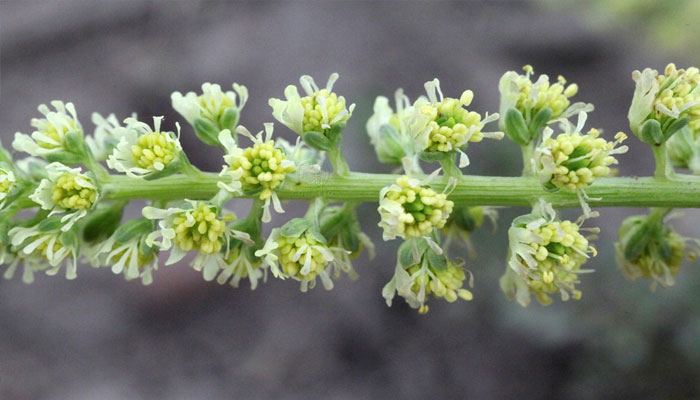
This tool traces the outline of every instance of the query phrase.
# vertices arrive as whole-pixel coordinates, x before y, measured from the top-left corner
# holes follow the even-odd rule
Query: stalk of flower
[[[525,75],[512,71],[506,72],[499,81],[500,103],[500,113],[503,117],[499,123],[500,128],[513,140],[522,146],[526,146],[538,138],[540,131],[547,125],[559,119],[565,119],[580,113],[593,111],[593,105],[580,102],[571,104],[570,99],[578,93],[578,85],[574,84],[566,85],[566,79],[560,75],[557,79],[557,83],[550,83],[548,75],[540,75],[536,81],[532,82],[534,71],[531,65],[524,65]]]
[[[227,223],[235,219],[235,215],[227,212],[205,201],[186,200],[177,206],[163,209],[150,206],[145,207],[142,212],[144,217],[153,220],[159,220],[159,229],[149,234],[145,241],[148,246],[158,247],[162,251],[171,250],[165,265],[171,265],[183,259],[190,250],[198,253],[191,264],[194,269],[202,272],[205,280],[210,281],[214,279],[221,269],[225,268],[231,238],[235,238],[251,245],[253,244],[248,234],[234,229]]]
[[[508,232],[509,242],[509,257],[505,275],[500,279],[501,287],[508,297],[516,300],[521,306],[528,306],[532,293],[542,305],[552,304],[551,294],[559,293],[564,301],[570,298],[580,299],[581,293],[575,286],[579,281],[579,274],[592,271],[581,268],[591,254],[596,255],[596,250],[582,234],[579,225],[567,220],[559,221],[551,205],[540,200],[531,213],[517,218],[513,222]],[[588,229],[594,233],[598,229]]]
[[[686,238],[676,233],[672,227],[664,223],[664,216],[672,210],[666,208],[655,209],[648,215],[637,215],[626,218],[619,229],[619,240],[615,244],[616,260],[624,275],[629,279],[645,278],[651,281],[650,286],[652,291],[659,285],[663,287],[672,286],[675,282],[675,277],[679,272],[688,250],[688,242],[698,246],[698,240]],[[695,258],[695,252],[689,252],[691,258]]]
[[[56,111],[52,111],[44,103],[38,107],[39,112],[43,114],[45,118],[33,118],[30,125],[37,129],[30,136],[17,131],[12,145],[15,150],[28,153],[33,156],[42,157],[52,161],[60,161],[68,163],[75,163],[80,161],[82,148],[76,148],[75,144],[83,139],[83,131],[81,125],[77,118],[76,111],[73,103],[66,103],[57,100],[50,102]]]
[[[585,216],[591,216],[590,208],[586,203],[587,196],[585,190],[595,179],[610,175],[611,171],[610,166],[618,163],[613,155],[627,153],[628,146],[617,146],[627,138],[624,133],[618,132],[613,143],[599,137],[600,133],[597,129],[591,129],[585,134],[581,133],[586,120],[586,114],[582,112],[579,116],[578,124],[574,126],[564,119],[562,126],[564,132],[553,138],[553,130],[548,127],[544,129],[541,143],[536,148],[531,162],[533,171],[547,190],[555,190],[562,189],[574,191],[578,194]]]
[[[127,131],[122,135],[112,153],[107,160],[107,164],[110,168],[135,178],[147,178],[151,179],[164,176],[178,172],[186,162],[179,140],[180,128],[176,122],[177,135],[170,131],[161,131],[161,124],[163,117],[153,117],[153,129],[148,125],[133,118],[126,118],[125,122]]]
[[[442,251],[435,241],[430,237],[434,229],[443,229],[452,211],[454,203],[448,199],[446,193],[438,193],[427,185],[435,174],[434,174],[429,179],[422,183],[417,179],[404,175],[399,177],[394,184],[384,187],[380,192],[379,206],[378,208],[381,218],[379,225],[383,230],[383,240],[391,240],[397,237],[406,238],[413,238],[424,237],[438,254]]]
[[[127,281],[140,278],[143,285],[150,285],[153,280],[153,271],[158,269],[158,247],[147,245],[146,240],[152,230],[153,222],[146,218],[137,218],[128,221],[122,225],[107,239],[98,244],[94,250],[88,253],[88,259],[95,267],[105,267],[109,266],[114,274],[122,274]]]
[[[219,176],[227,176],[231,179],[230,183],[219,182],[217,186],[233,194],[244,193],[259,193],[258,198],[263,201],[264,212],[262,218],[263,222],[269,222],[271,218],[269,208],[272,203],[277,213],[284,212],[275,190],[283,184],[286,175],[295,171],[296,167],[293,161],[287,158],[283,150],[275,147],[275,142],[271,139],[273,131],[273,124],[268,122],[265,126],[265,138],[261,130],[255,137],[245,127],[239,126],[238,133],[249,138],[254,142],[253,146],[245,149],[240,148],[227,129],[219,133],[219,139],[226,150],[224,158],[227,164],[221,172]]]
[[[28,198],[40,205],[42,209],[51,211],[51,215],[58,213],[66,213],[61,218],[61,222],[65,225],[60,229],[67,232],[75,222],[87,215],[88,211],[94,207],[99,199],[99,192],[94,177],[89,173],[84,175],[79,168],[71,168],[59,163],[55,162],[46,166],[47,178],[41,180],[36,189]]]
[[[483,225],[484,217],[489,217],[495,230],[497,225],[498,213],[496,207],[480,206],[471,207],[465,206],[456,206],[441,231],[445,238],[442,247],[447,254],[451,244],[456,241],[463,245],[466,248],[469,258],[476,258],[476,251],[471,241],[471,235]]]
[[[218,140],[219,132],[225,129],[233,132],[239,119],[240,112],[247,102],[249,92],[245,86],[234,83],[232,86],[234,90],[224,92],[218,84],[204,83],[202,87],[202,95],[193,92],[189,92],[183,96],[180,92],[175,92],[171,95],[172,107],[187,120],[194,129],[196,134],[204,143],[214,146],[222,146]]]
[[[417,112],[401,88],[395,92],[396,113],[391,107],[387,98],[383,96],[378,96],[375,101],[373,109],[373,114],[366,123],[366,128],[371,143],[374,147],[380,162],[397,165],[402,164],[405,157],[409,157],[413,164],[417,164],[416,156],[429,145],[429,135],[432,129],[428,125],[428,116],[422,113]],[[406,173],[417,175],[419,167],[412,171]],[[428,102],[424,98],[419,102]]]
[[[429,308],[426,303],[431,297],[442,298],[451,303],[460,298],[467,301],[472,300],[473,296],[471,292],[463,286],[467,275],[464,269],[459,265],[444,256],[433,251],[422,238],[419,243],[404,242],[399,251],[398,261],[393,278],[383,287],[382,294],[389,307],[396,293],[405,299],[411,308],[417,309],[420,314],[428,313]],[[473,287],[473,276],[469,273],[469,287]],[[407,253],[408,257],[402,256],[402,252]],[[413,253],[418,249],[417,257]]]
[[[106,118],[96,112],[92,114],[91,119],[95,127],[93,135],[86,135],[85,141],[93,156],[98,161],[106,161],[120,141],[121,137],[126,135],[129,131],[126,127],[122,126],[114,114],[109,114]],[[135,113],[132,117],[135,118]]]
[[[451,98],[444,98],[437,78],[424,84],[429,99],[419,98],[414,105],[416,112],[426,119],[429,130],[427,144],[422,150],[422,158],[428,161],[441,160],[448,154],[455,156],[460,153],[459,168],[467,167],[469,160],[464,152],[469,142],[479,142],[485,138],[501,139],[504,132],[487,132],[483,131],[484,126],[489,123],[498,120],[499,114],[486,114],[483,119],[480,114],[463,108],[470,105],[473,99],[473,92],[469,90],[464,91],[459,99]],[[447,167],[443,165],[444,170],[448,171]]]
[[[46,270],[46,275],[55,275],[65,263],[66,267],[66,279],[73,279],[77,278],[77,259],[79,252],[79,242],[75,229],[64,231],[60,230],[63,225],[59,216],[53,216],[42,220],[38,224],[26,227],[22,226],[13,227],[8,233],[13,252],[18,255],[20,261],[24,263],[25,273],[31,275],[31,271]]]

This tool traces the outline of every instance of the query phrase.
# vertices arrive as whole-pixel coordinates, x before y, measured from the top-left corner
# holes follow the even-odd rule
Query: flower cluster
[[[533,164],[533,169],[545,187],[551,189],[583,190],[597,178],[608,176],[611,171],[609,166],[618,163],[613,155],[624,153],[628,150],[627,146],[617,146],[626,139],[625,133],[619,132],[615,135],[615,142],[609,142],[599,136],[601,131],[592,128],[585,134],[580,133],[585,119],[585,113],[581,113],[578,127],[564,122],[565,131],[552,138],[553,130],[545,128],[542,143],[538,147],[532,160]]]
[[[427,185],[422,185],[420,181],[405,175],[399,177],[395,183],[384,188],[380,191],[379,211],[381,218],[379,226],[383,228],[383,235],[385,241],[398,237],[407,238],[428,237],[436,228],[440,229],[444,227],[455,203],[447,199],[446,193],[438,193]]]
[[[466,167],[469,162],[463,151],[469,142],[480,142],[485,137],[499,139],[503,137],[503,132],[487,132],[481,131],[487,123],[498,120],[499,114],[488,114],[482,119],[481,115],[475,112],[467,110],[463,107],[470,105],[473,99],[473,92],[469,90],[464,91],[459,99],[451,98],[444,98],[437,78],[432,81],[426,82],[425,87],[428,99],[419,98],[415,105],[416,110],[424,116],[428,127],[428,136],[427,145],[422,151],[432,153],[436,152],[440,153],[457,152],[461,153],[460,167]]]
[[[474,92],[465,89],[458,98],[444,97],[438,78],[425,83],[426,95],[411,101],[400,88],[395,93],[395,105],[382,95],[375,100],[373,112],[365,126],[380,162],[404,168],[398,176],[352,173],[343,155],[343,132],[355,108],[333,89],[339,74],[332,74],[323,89],[307,74],[300,78],[303,96],[293,84],[284,89],[285,99],[269,99],[273,118],[297,134],[295,145],[275,135],[272,122],[255,135],[237,122],[248,99],[247,87],[234,83],[230,92],[211,82],[203,84],[201,93],[172,93],[172,106],[191,127],[187,133],[224,152],[221,170],[204,173],[189,162],[180,142],[180,126],[175,122],[175,131],[163,128],[163,117],[153,117],[152,127],[132,116],[121,121],[114,115],[91,114],[95,130],[85,135],[73,104],[56,101],[38,108],[43,117],[31,120],[32,135],[17,133],[12,148],[30,155],[20,161],[0,146],[0,262],[8,265],[3,275],[10,279],[22,265],[22,281],[30,283],[38,270],[54,276],[64,267],[67,279],[76,278],[78,262],[109,269],[127,279],[150,285],[162,254],[168,266],[191,256],[190,267],[201,272],[203,279],[237,287],[247,278],[253,290],[269,276],[297,281],[304,293],[318,283],[330,290],[343,275],[357,279],[356,261],[365,248],[372,258],[375,246],[359,224],[360,202],[376,199],[384,241],[401,238],[394,275],[381,292],[389,306],[397,294],[421,314],[427,313],[431,297],[452,302],[472,299],[473,278],[456,251],[475,256],[471,237],[487,217],[497,220],[495,205],[535,204],[531,212],[513,220],[508,231],[509,245],[506,271],[499,282],[506,295],[526,307],[533,296],[545,306],[558,294],[563,300],[582,298],[578,286],[585,262],[597,253],[585,231],[596,233],[598,229],[581,227],[583,220],[596,215],[585,202],[595,180],[611,175],[616,155],[627,152],[622,131],[608,142],[596,128],[582,133],[591,104],[571,103],[579,88],[560,77],[552,84],[545,74],[532,82],[533,68],[526,65],[524,75],[511,71],[500,78],[500,114],[473,111]],[[632,131],[653,149],[657,166],[656,179],[636,180],[634,185],[662,188],[692,185],[696,178],[669,174],[670,164],[700,172],[700,69],[678,69],[670,63],[662,75],[650,69],[632,74],[637,85],[628,117]],[[648,215],[629,217],[622,225],[615,249],[622,272],[631,279],[642,277],[652,281],[652,287],[672,285],[684,259],[695,257],[690,245],[700,243],[677,233],[662,220],[672,209],[656,207]],[[465,152],[470,143],[504,136],[504,132],[521,147],[524,164],[522,178],[465,177],[460,170],[470,164]],[[271,207],[281,215],[284,199],[311,201],[305,215],[268,228],[264,224],[272,222]],[[584,210],[576,222],[559,218],[552,205],[569,206],[573,198],[574,191]],[[230,200],[249,197],[250,213],[241,219],[226,209]],[[597,192],[618,196],[606,202],[629,201],[629,195],[605,189],[618,180],[630,186],[631,179],[607,180]],[[134,199],[146,202],[139,217],[124,220],[126,206]],[[486,125],[497,120],[503,132],[487,132]],[[428,174],[422,170],[436,161],[440,168]],[[327,156],[333,172],[324,172],[321,166]],[[629,204],[666,204],[663,199]],[[512,182],[512,188],[492,190],[505,182]],[[466,249],[449,247],[455,241],[460,241]],[[579,117],[576,126],[567,120],[574,115]],[[560,124],[557,136],[551,124]]]
[[[162,176],[163,171],[170,170],[174,172],[179,168],[182,155],[182,150],[179,140],[179,123],[177,126],[178,134],[161,130],[162,117],[154,117],[153,129],[149,125],[130,117],[125,120],[127,132],[122,135],[118,144],[107,160],[107,165],[114,170],[124,173],[131,177],[152,177]]]
[[[464,269],[442,255],[435,253],[423,238],[418,241],[406,241],[399,251],[399,260],[392,278],[383,288],[382,295],[390,307],[396,293],[405,299],[409,306],[424,314],[428,312],[429,308],[426,304],[430,297],[442,298],[451,303],[460,298],[468,301],[473,299],[473,293],[464,287],[464,282],[467,276]],[[469,286],[473,287],[473,279],[470,272]]]
[[[329,78],[324,89],[319,88],[312,77],[305,75],[300,78],[300,84],[307,96],[301,97],[296,86],[288,85],[284,92],[286,100],[271,98],[269,104],[272,108],[274,118],[301,136],[308,132],[324,133],[328,130],[346,122],[352,115],[355,105],[346,106],[345,98],[333,92],[333,87],[339,76],[337,73],[332,73]]]
[[[564,301],[570,298],[578,299],[582,296],[575,286],[579,281],[578,275],[588,271],[581,268],[591,254],[596,255],[596,250],[581,233],[578,224],[567,220],[562,221],[556,220],[556,214],[550,205],[540,201],[530,214],[519,217],[514,220],[508,232],[510,252],[506,273],[501,279],[501,287],[509,297],[515,299],[523,306],[528,305],[532,293],[543,306],[552,303],[550,295],[559,293]]]
[[[202,84],[202,92],[201,96],[191,91],[184,95],[179,92],[175,92],[171,95],[172,107],[187,120],[194,129],[196,134],[204,143],[214,146],[220,145],[217,139],[220,131],[225,130],[234,131],[242,109],[246,104],[248,97],[247,87],[234,83],[233,87],[234,91],[228,91],[224,92],[218,84],[206,83]]]
[[[674,133],[688,125],[694,130],[700,128],[700,74],[699,68],[677,69],[674,63],[667,65],[662,76],[655,70],[648,68],[641,71],[634,71],[632,77],[636,84],[634,96],[628,114],[631,129],[642,141],[653,145],[665,143]]]
[[[500,114],[504,116],[500,121],[500,127],[512,140],[521,145],[526,145],[537,138],[541,129],[557,119],[564,119],[582,112],[593,111],[593,105],[584,103],[570,103],[570,98],[578,94],[578,87],[575,83],[567,86],[564,77],[559,76],[556,83],[550,83],[548,75],[542,75],[533,83],[531,77],[534,72],[533,66],[527,65],[523,67],[524,75],[511,71],[504,74],[499,83],[499,89],[501,97]]]
[[[249,138],[254,142],[253,146],[245,149],[239,147],[229,131],[225,130],[220,133],[219,140],[228,153],[223,157],[227,164],[221,172],[219,176],[227,176],[232,181],[227,184],[219,181],[219,187],[231,193],[257,193],[259,199],[264,201],[265,212],[263,216],[263,222],[269,222],[271,218],[269,211],[269,206],[272,201],[277,212],[283,212],[279,199],[274,190],[280,187],[284,181],[286,176],[296,170],[294,162],[288,158],[282,149],[275,147],[275,141],[271,139],[273,131],[273,124],[265,124],[265,131],[266,135],[263,139],[262,131],[255,136],[242,126],[236,132]]]

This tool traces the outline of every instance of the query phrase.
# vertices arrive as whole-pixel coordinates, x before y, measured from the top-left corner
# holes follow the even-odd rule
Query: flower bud
[[[670,160],[676,168],[686,168],[691,170],[693,174],[700,175],[700,138],[696,132],[687,127],[685,127],[669,139],[666,143],[666,149]]]

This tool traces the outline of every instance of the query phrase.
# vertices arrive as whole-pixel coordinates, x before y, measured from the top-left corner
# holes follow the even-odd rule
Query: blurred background
[[[185,264],[160,269],[151,288],[87,266],[80,269],[77,281],[39,275],[34,285],[24,285],[20,279],[0,280],[0,399],[362,399],[366,398],[571,399],[691,399],[700,397],[700,276],[697,263],[685,266],[675,287],[650,293],[647,282],[625,280],[615,265],[612,248],[621,219],[644,209],[601,209],[599,255],[588,264],[597,272],[582,279],[583,300],[544,307],[534,304],[525,309],[505,299],[497,285],[505,266],[506,230],[512,218],[528,210],[501,210],[500,227],[493,233],[487,226],[472,237],[479,256],[467,263],[476,276],[475,300],[450,304],[433,300],[428,316],[420,316],[400,299],[387,309],[380,289],[392,277],[397,242],[382,243],[374,203],[361,206],[362,224],[378,245],[378,256],[370,261],[364,256],[355,264],[361,279],[339,281],[331,293],[319,288],[302,295],[296,282],[273,280],[251,292],[246,282],[237,290],[205,281]],[[36,105],[58,99],[74,102],[87,132],[92,111],[124,117],[135,111],[144,119],[165,114],[167,127],[180,119],[170,107],[170,93],[196,90],[205,80],[229,87],[233,81],[246,85],[252,95],[242,114],[242,124],[257,132],[271,118],[267,98],[281,97],[285,86],[307,73],[323,83],[332,71],[341,73],[335,90],[358,105],[345,133],[348,163],[356,171],[389,171],[375,159],[364,129],[376,95],[391,96],[397,87],[404,87],[411,99],[422,93],[423,82],[439,76],[445,95],[455,97],[468,87],[475,92],[474,110],[498,111],[498,79],[505,72],[532,63],[537,74],[562,75],[581,86],[577,99],[597,106],[588,123],[609,132],[628,131],[626,116],[633,89],[630,71],[647,67],[662,69],[671,60],[680,66],[699,65],[700,1],[564,1],[555,3],[516,1],[421,2],[264,2],[4,1],[0,2],[0,135],[8,146],[15,131],[31,132],[28,120],[38,115]],[[521,166],[516,144],[488,141],[469,147],[470,174],[517,175]],[[647,175],[653,171],[651,152],[631,137],[629,154],[619,157],[621,175]],[[196,166],[213,171],[221,168],[220,154],[202,146],[186,126],[182,143]],[[699,237],[698,212],[688,211],[673,224],[685,235]],[[301,212],[300,205],[291,204],[285,219]],[[295,135],[280,126],[276,133],[293,140]],[[233,208],[246,210],[243,200]]]

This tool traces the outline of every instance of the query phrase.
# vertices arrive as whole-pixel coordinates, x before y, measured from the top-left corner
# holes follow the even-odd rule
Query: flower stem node
[[[700,175],[700,130],[694,131],[687,126],[672,136],[666,143],[666,148],[668,156],[674,167],[681,168],[687,168],[695,175]]]
[[[493,207],[481,206],[470,207],[466,206],[456,206],[451,214],[442,230],[445,240],[442,247],[447,253],[452,242],[457,241],[466,248],[470,258],[476,257],[476,252],[471,242],[471,234],[483,225],[484,217],[489,217],[495,230],[497,224],[498,214],[497,209]]]
[[[248,234],[234,229],[227,223],[235,219],[235,215],[231,213],[224,213],[220,208],[203,201],[186,200],[185,202],[175,207],[164,209],[148,206],[143,209],[143,216],[152,220],[159,220],[158,229],[148,235],[145,242],[149,246],[155,246],[162,250],[171,250],[166,265],[171,265],[181,260],[190,251],[196,251],[197,255],[192,262],[192,267],[198,271],[202,271],[205,280],[210,281],[214,279],[221,269],[225,268],[231,239],[234,238],[242,241],[249,245],[253,244]]]
[[[33,271],[46,270],[47,275],[55,275],[66,262],[66,279],[73,279],[77,278],[77,259],[79,252],[79,240],[75,229],[63,231],[61,226],[65,226],[60,216],[54,216],[44,219],[36,225],[27,227],[17,226],[9,230],[9,237],[13,252],[19,256],[24,265],[25,273],[23,280],[29,284],[33,279]]]
[[[487,123],[499,120],[499,114],[486,114],[483,120],[480,114],[463,108],[470,105],[473,99],[473,92],[469,90],[464,91],[459,99],[451,98],[444,98],[440,86],[439,80],[435,79],[424,84],[429,99],[419,98],[415,104],[415,108],[425,119],[428,129],[428,140],[425,148],[421,149],[424,154],[420,157],[427,161],[438,161],[445,158],[440,156],[440,153],[461,153],[459,168],[466,167],[469,163],[468,158],[464,152],[469,142],[480,142],[485,137],[499,139],[503,138],[503,132],[484,132],[483,128]]]
[[[426,314],[429,309],[427,302],[431,297],[442,298],[451,303],[459,298],[468,301],[473,299],[472,292],[464,287],[464,282],[467,276],[464,269],[443,255],[434,252],[424,239],[410,239],[403,243],[399,251],[399,261],[395,269],[394,275],[382,290],[382,294],[389,307],[396,293],[405,299],[411,308],[417,309],[420,314]],[[469,287],[473,287],[473,276],[469,273]],[[410,256],[401,256],[402,251]]]
[[[434,229],[440,229],[444,227],[452,211],[454,203],[448,199],[446,193],[438,193],[427,185],[414,178],[405,175],[399,177],[394,184],[385,187],[380,191],[379,210],[381,218],[379,225],[383,230],[383,240],[390,240],[397,237],[406,238],[413,238],[424,237],[437,248],[433,240],[429,238]]]
[[[647,68],[642,71],[634,71],[632,77],[635,82],[635,91],[628,115],[631,130],[644,142],[651,145],[661,145],[687,124],[694,130],[700,129],[700,75],[699,68],[677,69],[674,63],[667,65],[662,75],[656,70]]]
[[[305,139],[306,132],[316,132],[328,137],[328,132],[334,128],[345,124],[352,114],[355,104],[346,107],[345,98],[333,92],[334,83],[340,76],[336,73],[332,73],[329,78],[325,88],[319,89],[312,77],[305,75],[300,78],[300,83],[307,96],[301,97],[296,86],[288,85],[284,92],[286,100],[271,98],[268,103],[272,107],[274,118]],[[314,147],[312,143],[307,142],[310,146]]]
[[[575,223],[567,220],[561,221],[556,219],[556,214],[550,205],[541,200],[533,209],[532,213],[517,218],[513,221],[508,233],[510,244],[508,266],[500,281],[502,289],[510,299],[515,299],[521,306],[527,306],[530,301],[530,295],[533,294],[542,305],[549,305],[552,301],[550,295],[559,293],[564,301],[570,298],[579,299],[582,293],[574,286],[579,283],[579,274],[592,271],[580,269],[591,254],[596,255],[596,250],[580,232],[580,227]],[[596,228],[590,230],[597,232]]]
[[[532,82],[533,69],[529,64],[523,67],[524,75],[511,71],[505,73],[499,81],[499,91],[501,96],[500,109],[500,114],[504,116],[499,123],[500,128],[514,141],[520,145],[525,146],[538,139],[541,129],[559,119],[565,119],[582,111],[588,112],[593,110],[593,104],[579,103],[570,104],[570,98],[578,94],[578,86],[574,84],[566,85],[566,80],[560,75],[555,83],[550,83],[548,75],[540,75],[536,81]]]
[[[582,190],[589,186],[596,178],[608,176],[611,171],[610,166],[617,163],[614,155],[624,153],[628,150],[628,146],[617,146],[626,139],[626,135],[619,131],[615,136],[615,142],[609,142],[600,137],[600,131],[596,129],[591,129],[585,134],[580,133],[587,117],[585,113],[580,113],[577,127],[564,122],[565,132],[553,137],[553,130],[545,128],[541,143],[536,149],[532,160],[533,169],[545,188],[550,190],[565,189],[573,191]]]
[[[234,132],[240,116],[240,112],[247,102],[249,92],[245,86],[234,83],[233,87],[234,91],[223,92],[219,84],[203,83],[201,96],[191,91],[184,95],[179,92],[175,92],[171,95],[172,107],[187,120],[189,124],[193,126],[195,133],[205,144],[222,147],[218,137],[220,132],[225,129]]]
[[[429,134],[431,130],[427,125],[427,117],[417,111],[401,88],[395,92],[396,113],[391,107],[387,98],[383,96],[377,97],[374,104],[373,114],[367,122],[366,129],[380,162],[393,165],[400,165],[405,157],[414,157],[428,147]]]
[[[146,239],[153,230],[153,222],[145,217],[129,220],[121,226],[106,240],[98,245],[90,259],[94,266],[109,266],[114,274],[122,274],[127,281],[140,278],[143,285],[150,285],[153,280],[153,271],[158,269],[158,248],[147,244]]]
[[[154,125],[153,129],[148,125],[133,118],[129,118],[125,120],[127,130],[120,139],[118,144],[107,160],[107,165],[112,169],[124,173],[128,176],[136,178],[155,179],[164,177],[179,172],[186,161],[179,141],[180,127],[177,123],[177,136],[175,133],[161,130],[161,124],[163,117],[153,117]]]
[[[651,280],[651,290],[655,289],[657,285],[664,287],[672,286],[675,282],[674,278],[679,272],[687,250],[686,239],[674,231],[672,227],[664,224],[663,217],[670,209],[654,209],[650,215],[637,215],[626,218],[619,229],[619,239],[615,246],[617,262],[624,275],[631,280],[642,278]]]
[[[42,209],[51,211],[51,214],[65,213],[61,220],[64,225],[61,229],[66,232],[72,227],[74,223],[85,216],[95,206],[100,196],[93,176],[89,173],[83,175],[80,168],[71,168],[59,163],[55,162],[46,166],[47,177],[41,181],[35,191],[28,198],[40,205]]]
[[[33,156],[45,158],[49,161],[61,162],[67,164],[75,164],[80,162],[84,156],[83,137],[83,130],[76,113],[73,103],[66,103],[57,100],[50,102],[56,111],[52,111],[44,103],[38,107],[39,112],[43,114],[45,118],[33,118],[30,125],[37,129],[30,136],[17,131],[12,145],[15,150],[25,152]]]
[[[249,138],[253,141],[253,146],[244,149],[239,147],[227,129],[219,133],[219,139],[227,152],[223,159],[227,162],[219,176],[226,176],[231,179],[230,183],[219,182],[218,187],[234,194],[243,193],[258,193],[258,198],[264,201],[264,208],[263,221],[268,223],[271,219],[269,208],[272,202],[276,211],[280,213],[284,212],[275,190],[281,187],[286,176],[296,170],[295,163],[287,157],[282,149],[275,147],[275,142],[271,139],[273,131],[273,124],[268,122],[265,126],[265,137],[261,130],[255,137],[243,126],[238,127],[238,133]]]

